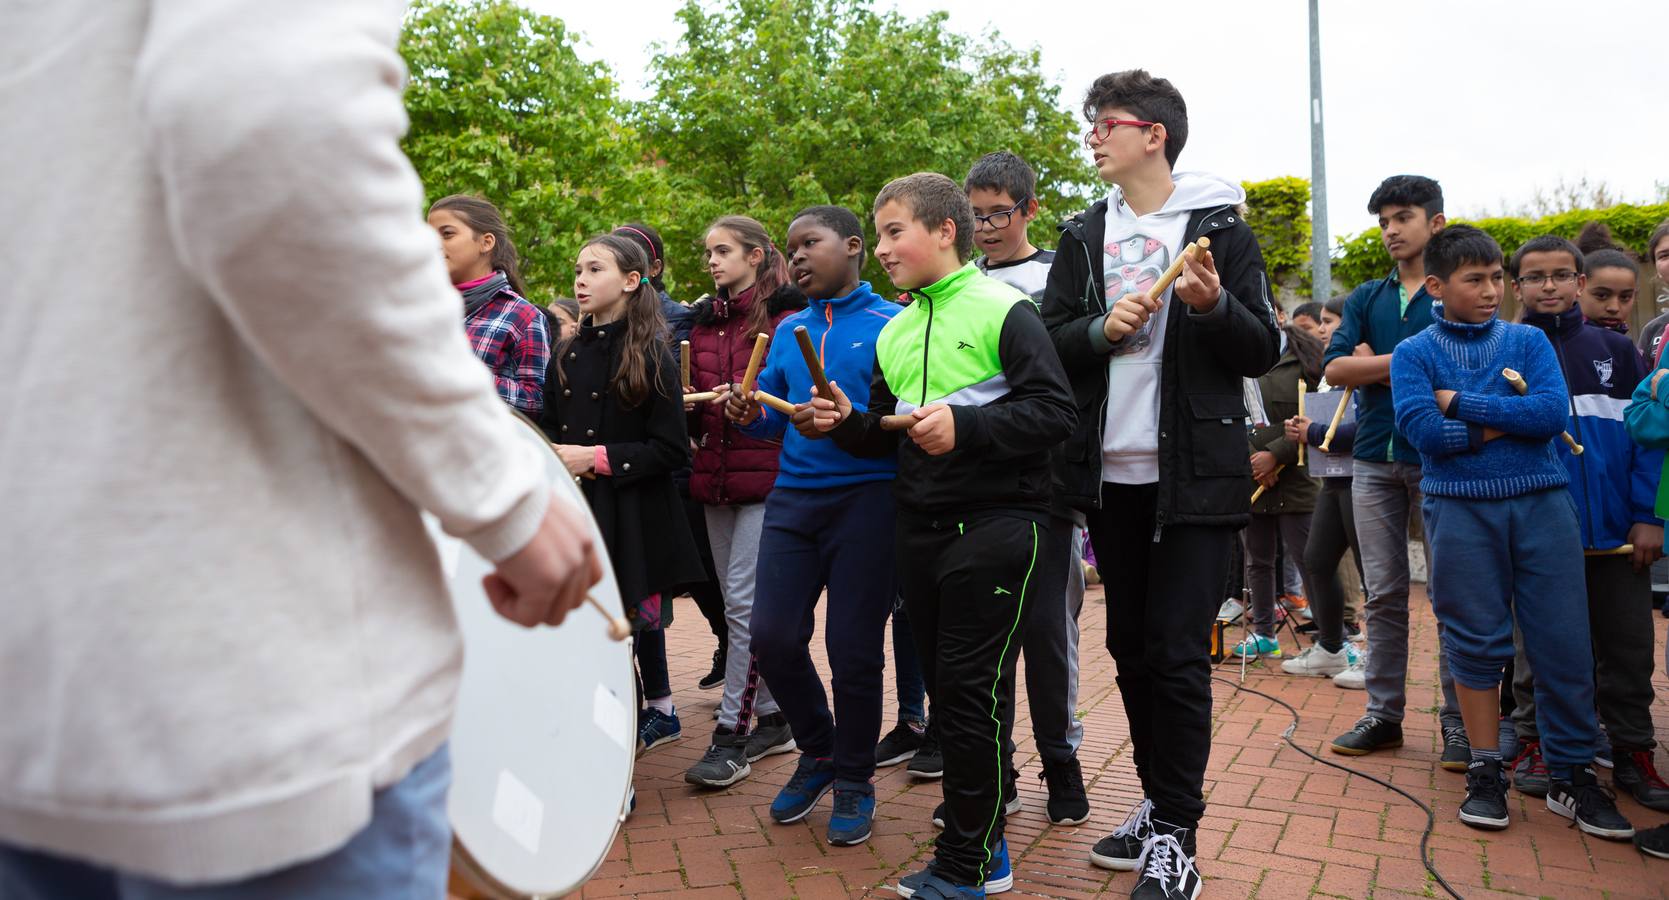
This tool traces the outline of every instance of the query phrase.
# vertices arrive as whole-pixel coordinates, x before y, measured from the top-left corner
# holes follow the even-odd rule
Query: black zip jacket
[[[1161,371],[1158,450],[1159,485],[1157,523],[1242,526],[1249,520],[1249,471],[1242,378],[1257,378],[1274,366],[1279,356],[1279,339],[1265,270],[1257,240],[1234,206],[1192,211],[1185,232],[1185,242],[1208,235],[1222,287],[1223,314],[1195,315],[1178,299],[1159,312],[1167,316]],[[1107,310],[1103,277],[1106,199],[1061,225],[1062,235],[1043,296],[1042,316],[1072,384],[1078,414],[1076,431],[1061,449],[1056,471],[1057,488],[1070,505],[1085,511],[1101,507],[1102,442],[1108,389],[1109,345],[1099,336]]]
[[[855,456],[899,455],[899,468],[894,484],[900,514],[938,519],[1005,514],[1047,524],[1052,496],[1050,454],[1075,428],[1071,389],[1033,303],[1022,292],[979,273],[972,264],[915,293],[916,300],[887,324],[877,340],[877,358],[866,412],[857,409],[829,434],[839,446]],[[941,456],[929,456],[904,433],[883,431],[878,422],[882,415],[901,413],[939,401],[949,405],[954,415],[955,447]]]

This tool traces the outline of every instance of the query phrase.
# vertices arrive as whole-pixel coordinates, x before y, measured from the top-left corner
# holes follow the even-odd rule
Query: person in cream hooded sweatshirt
[[[320,881],[288,881],[291,896],[440,896],[446,873],[445,750],[462,653],[450,600],[420,508],[499,567],[486,586],[499,613],[523,625],[560,622],[600,574],[580,510],[553,495],[540,462],[468,348],[436,238],[421,220],[422,188],[401,151],[403,66],[395,50],[403,3],[213,0],[64,1],[9,3],[0,40],[0,119],[8,123],[0,199],[31,238],[0,246],[7,296],[0,309],[0,896],[168,896],[168,885],[234,884],[221,895],[270,896],[243,880],[328,861],[407,813],[406,843],[428,836],[421,857],[379,861],[399,879],[354,887],[347,864]],[[421,775],[421,797],[401,788]]]

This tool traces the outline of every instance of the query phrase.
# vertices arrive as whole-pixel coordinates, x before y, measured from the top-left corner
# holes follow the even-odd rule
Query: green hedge
[[[1310,248],[1312,228],[1309,206],[1311,197],[1310,184],[1306,179],[1288,176],[1257,182],[1242,182],[1247,195],[1246,219],[1257,238],[1272,282],[1306,295],[1310,292]]]
[[[1669,218],[1669,203],[1649,205],[1619,205],[1597,210],[1575,210],[1533,220],[1514,217],[1460,220],[1484,230],[1497,240],[1508,255],[1531,238],[1548,233],[1574,239],[1586,223],[1597,221],[1609,226],[1613,239],[1644,257],[1648,238],[1657,225]],[[1394,265],[1380,240],[1378,228],[1370,228],[1351,237],[1338,239],[1333,255],[1332,270],[1334,291],[1343,293],[1366,281],[1384,277]]]

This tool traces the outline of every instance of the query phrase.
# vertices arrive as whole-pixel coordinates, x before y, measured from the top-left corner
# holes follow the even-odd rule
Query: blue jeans
[[[0,898],[7,900],[259,900],[397,900],[445,898],[452,835],[446,814],[446,797],[451,778],[450,758],[445,744],[398,783],[375,794],[372,821],[341,848],[323,857],[244,881],[202,886],[181,887],[61,857],[0,844]]]
[[[1442,589],[1433,595],[1434,611],[1444,625],[1444,651],[1456,682],[1474,690],[1497,690],[1505,667],[1514,657],[1513,625],[1515,616],[1521,627],[1526,654],[1535,674],[1534,694],[1544,757],[1555,777],[1568,777],[1568,767],[1592,763],[1598,731],[1595,709],[1594,670],[1580,533],[1573,498],[1563,487],[1500,500],[1476,500],[1429,496],[1422,502],[1432,550],[1432,577]]]
[[[895,603],[892,618],[892,638],[895,672],[895,682],[900,721],[922,722],[926,719],[926,694],[924,681],[909,619],[900,597]]]

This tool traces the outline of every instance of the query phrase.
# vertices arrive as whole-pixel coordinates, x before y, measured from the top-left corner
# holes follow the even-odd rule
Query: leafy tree
[[[1309,208],[1311,193],[1308,180],[1290,175],[1259,182],[1242,182],[1247,194],[1246,219],[1258,240],[1268,274],[1273,283],[1289,291],[1307,297],[1310,293],[1310,247],[1312,224]]]
[[[503,209],[521,255],[529,290],[542,300],[570,292],[572,261],[584,237],[650,211],[644,205],[665,192],[645,145],[625,123],[629,113],[605,67],[577,57],[574,37],[559,20],[533,13],[506,0],[420,0],[407,16],[400,47],[412,75],[405,100],[412,124],[404,147],[422,177],[430,202],[450,193],[477,193]]]
[[[939,171],[960,182],[973,162],[986,152],[1007,148],[1027,159],[1038,172],[1042,212],[1032,227],[1034,243],[1054,246],[1054,223],[1082,206],[1092,174],[1078,144],[1079,124],[1058,106],[1058,91],[1041,76],[1038,51],[1013,49],[994,36],[975,39],[948,31],[943,12],[910,21],[894,11],[876,12],[867,0],[730,0],[711,10],[691,0],[678,13],[686,34],[674,47],[662,49],[652,60],[654,95],[638,112],[637,120],[664,167],[676,216],[660,223],[685,294],[711,289],[705,277],[694,275],[706,224],[723,213],[745,213],[762,221],[780,240],[794,211],[818,202],[846,205],[868,220],[874,196],[889,179],[916,171]],[[865,275],[883,291],[888,283],[871,255]]]

